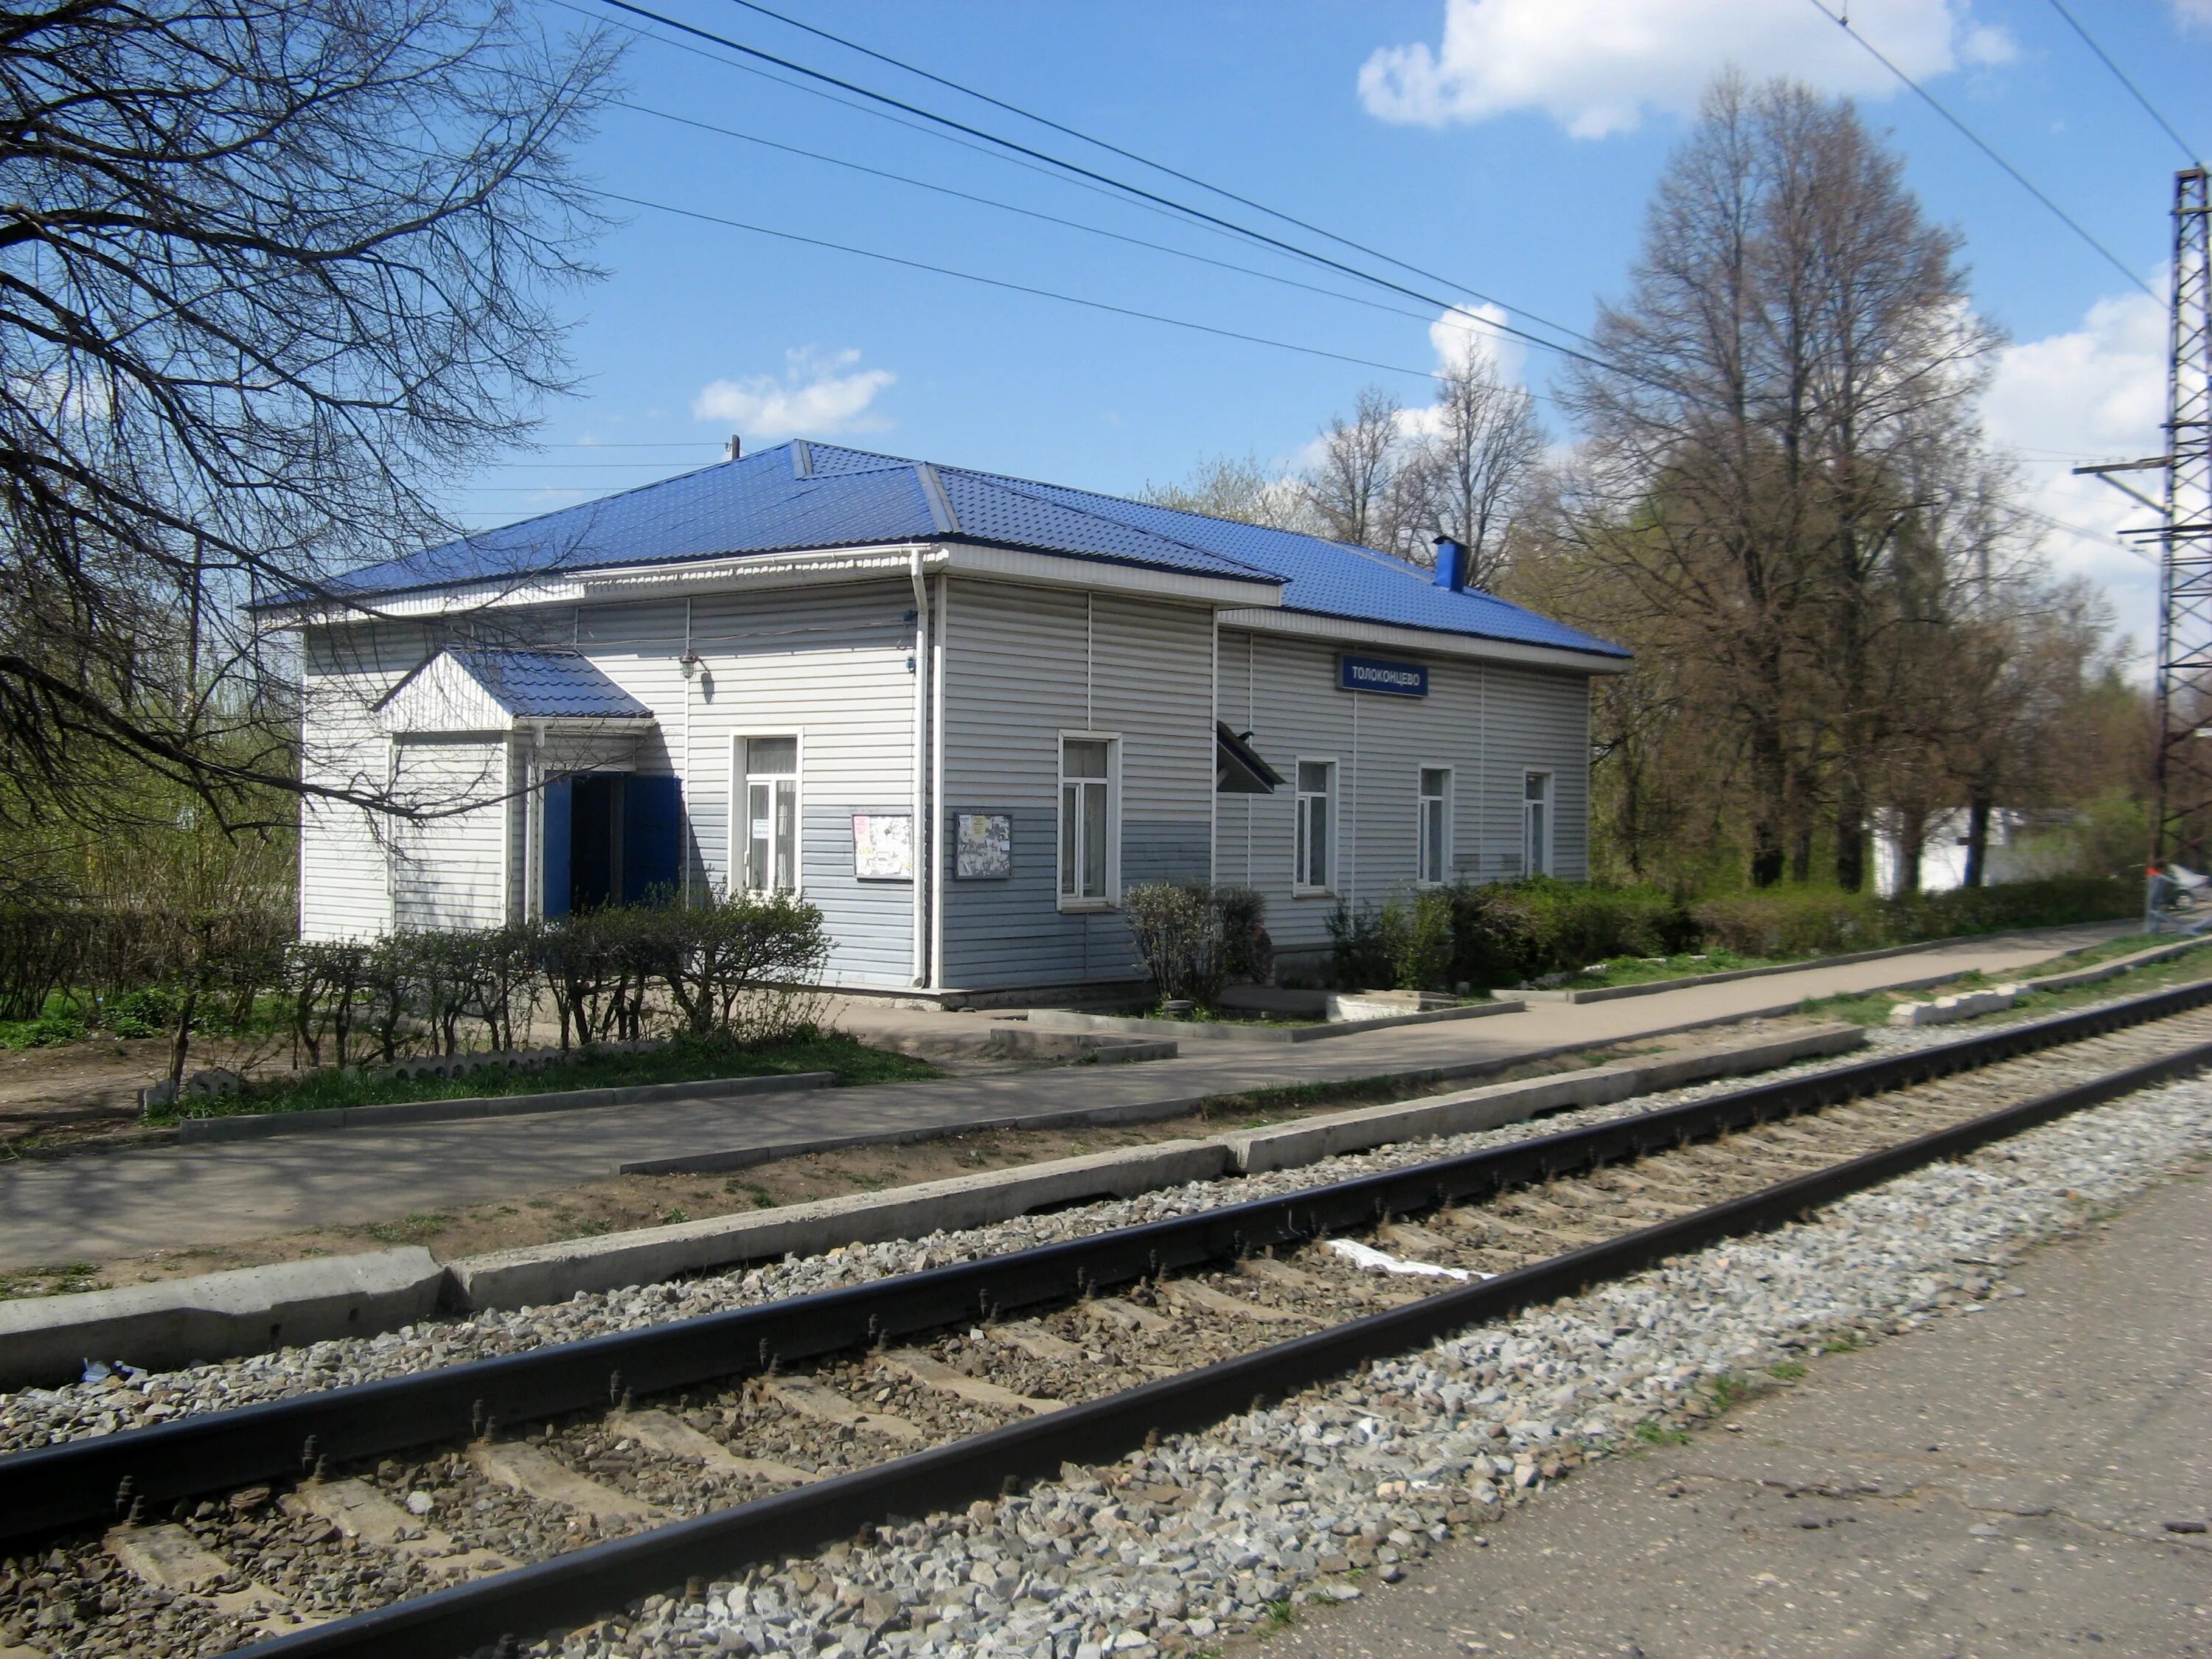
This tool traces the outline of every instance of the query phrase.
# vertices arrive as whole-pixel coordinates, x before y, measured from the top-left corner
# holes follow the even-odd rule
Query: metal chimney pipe
[[[1450,537],[1440,536],[1435,538],[1436,556],[1434,580],[1437,586],[1452,592],[1464,592],[1468,585],[1468,567],[1467,550],[1462,544]]]

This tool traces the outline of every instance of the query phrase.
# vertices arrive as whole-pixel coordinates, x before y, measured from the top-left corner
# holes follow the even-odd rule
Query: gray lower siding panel
[[[803,896],[821,909],[831,946],[827,977],[832,984],[879,989],[905,989],[913,985],[912,931],[913,883],[902,880],[861,880],[854,875],[851,817],[856,813],[890,814],[911,813],[911,803],[862,802],[848,805],[807,804],[802,817]]]
[[[1060,912],[1056,900],[1058,814],[1048,809],[1012,810],[1013,874],[1003,880],[959,881],[946,876],[943,981],[951,988],[968,989],[1127,980],[1143,974],[1125,922],[1115,912]],[[1206,878],[1209,830],[1204,822],[1124,821],[1121,832],[1121,866],[1124,887],[1139,882]],[[979,805],[955,807],[953,811],[1005,810]],[[949,820],[942,845],[951,848]]]

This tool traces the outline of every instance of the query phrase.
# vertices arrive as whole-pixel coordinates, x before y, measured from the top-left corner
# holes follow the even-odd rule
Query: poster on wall
[[[913,819],[912,815],[854,814],[851,819],[854,838],[855,877],[860,879],[911,880],[915,873]]]
[[[1003,879],[1012,876],[1012,836],[1010,815],[992,813],[958,813],[955,815],[955,877],[960,879]]]

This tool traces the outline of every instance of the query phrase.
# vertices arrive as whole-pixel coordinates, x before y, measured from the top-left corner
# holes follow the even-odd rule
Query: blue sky
[[[550,409],[544,453],[488,471],[453,499],[469,523],[495,524],[714,459],[732,431],[751,447],[804,434],[1119,492],[1183,474],[1203,455],[1249,453],[1291,465],[1324,420],[1370,380],[1421,402],[1441,305],[1392,295],[655,40],[637,40],[624,65],[629,104],[608,112],[582,166],[604,191],[1389,365],[1403,373],[1211,337],[630,206],[598,251],[611,276],[574,301],[581,395]],[[1422,294],[1586,328],[1596,297],[1620,291],[1650,189],[1705,81],[1728,63],[1854,95],[1908,158],[1907,178],[1931,215],[1964,234],[1978,305],[2013,337],[1984,410],[1994,435],[2016,448],[2040,509],[2069,528],[2050,531],[2053,561],[2107,585],[2125,628],[2147,629],[2149,567],[2112,544],[2126,503],[2065,472],[2066,459],[2152,453],[2163,398],[2163,312],[1802,0],[1413,0],[1389,3],[879,4],[787,0],[777,9],[1422,265],[1449,282],[1398,275]],[[2175,148],[2045,0],[1852,0],[1853,23],[2162,295]],[[668,15],[1313,245],[1322,240],[720,0],[640,0]],[[2075,15],[2200,151],[2212,146],[2212,0],[2068,0]],[[677,124],[670,114],[1368,298],[1355,305]],[[1504,358],[1543,394],[1558,360],[1510,349]],[[548,23],[572,27],[595,0],[539,0]]]

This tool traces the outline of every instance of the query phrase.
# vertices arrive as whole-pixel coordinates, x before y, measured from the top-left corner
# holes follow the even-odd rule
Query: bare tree
[[[343,611],[351,605],[334,574],[364,559],[451,536],[435,492],[489,454],[527,437],[536,402],[568,385],[555,294],[593,274],[584,252],[599,222],[568,161],[608,88],[613,54],[600,34],[554,42],[505,0],[52,0],[0,21],[0,577],[10,600],[0,620],[0,818],[110,813],[149,771],[226,817],[265,789],[299,790],[286,664],[267,660],[246,604],[287,594]]]
[[[1298,482],[1267,469],[1255,454],[1239,457],[1220,456],[1202,461],[1184,479],[1163,484],[1147,483],[1135,498],[1153,505],[1290,531],[1310,531],[1313,517]]]
[[[1542,457],[1546,441],[1531,392],[1500,377],[1488,352],[1470,340],[1462,356],[1441,378],[1437,399],[1437,428],[1423,446],[1419,466],[1426,480],[1426,503],[1437,527],[1467,549],[1470,585],[1486,589],[1495,588],[1505,564],[1510,529]]]
[[[1360,391],[1352,416],[1334,416],[1323,431],[1322,457],[1304,479],[1306,497],[1322,535],[1336,541],[1385,550],[1396,532],[1406,506],[1399,485],[1402,468],[1401,404],[1383,388],[1371,386]]]

